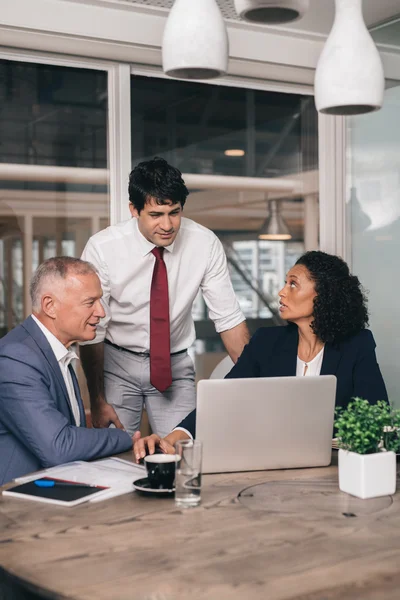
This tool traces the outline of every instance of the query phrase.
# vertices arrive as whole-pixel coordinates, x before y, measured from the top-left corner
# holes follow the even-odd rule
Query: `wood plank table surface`
[[[400,495],[363,501],[339,492],[337,480],[337,467],[211,475],[203,476],[202,503],[197,509],[176,509],[172,498],[144,497],[134,493],[94,504],[86,503],[71,509],[37,502],[0,497],[0,564],[4,572],[47,598],[67,598],[79,600],[290,600],[383,600],[397,600],[400,596]]]

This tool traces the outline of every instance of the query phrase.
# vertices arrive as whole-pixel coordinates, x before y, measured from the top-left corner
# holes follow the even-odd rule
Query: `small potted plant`
[[[396,489],[396,454],[400,448],[400,411],[393,410],[386,402],[380,401],[375,405],[371,405],[366,399],[354,398],[345,409],[341,407],[336,409],[336,415],[335,428],[337,432],[339,452],[339,486],[340,490],[363,499],[395,494]]]

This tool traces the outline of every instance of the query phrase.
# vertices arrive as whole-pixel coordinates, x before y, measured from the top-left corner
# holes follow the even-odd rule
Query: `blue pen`
[[[107,489],[100,486],[92,485],[90,484],[78,483],[63,481],[58,481],[47,479],[41,479],[33,481],[35,485],[41,488],[66,487],[81,488],[89,488],[96,487],[100,489]]]

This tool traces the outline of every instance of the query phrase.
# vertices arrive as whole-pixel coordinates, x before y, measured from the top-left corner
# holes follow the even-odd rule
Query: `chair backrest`
[[[228,355],[220,361],[217,365],[212,372],[210,376],[210,379],[223,379],[227,373],[229,373],[232,368],[234,364],[231,358]]]

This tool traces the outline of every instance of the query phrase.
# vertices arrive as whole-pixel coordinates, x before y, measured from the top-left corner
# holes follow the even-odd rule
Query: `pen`
[[[58,481],[47,479],[40,479],[33,481],[35,485],[42,488],[62,487],[85,488],[90,488],[107,489],[107,488],[90,484],[79,483],[63,481]]]

